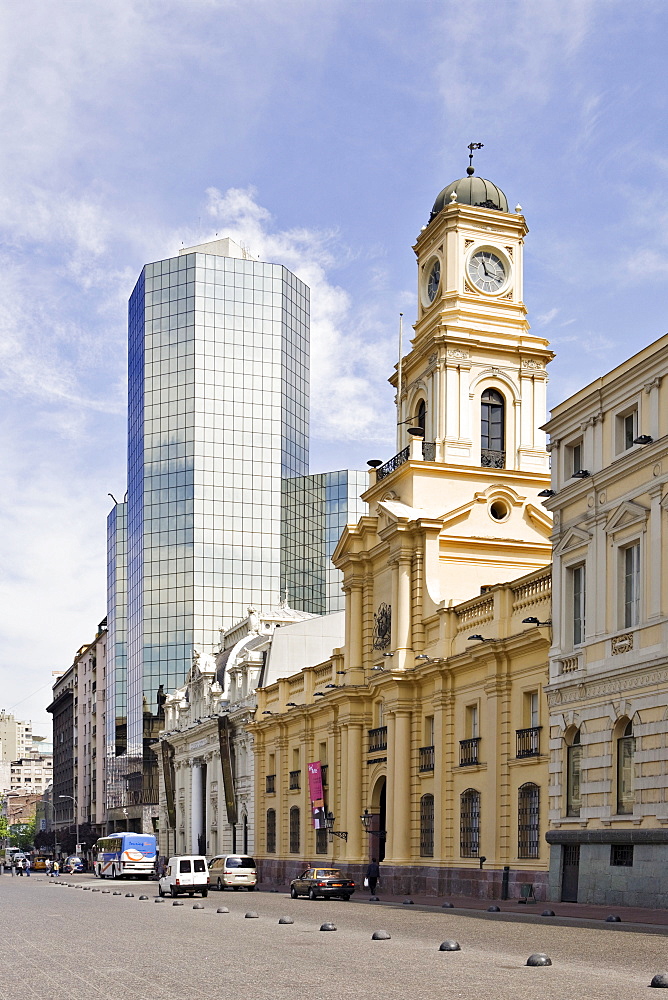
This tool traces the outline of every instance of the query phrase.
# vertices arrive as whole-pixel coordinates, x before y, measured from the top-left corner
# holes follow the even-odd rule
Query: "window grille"
[[[421,797],[420,804],[420,855],[423,857],[433,857],[434,853],[434,797],[430,794],[426,794]]]
[[[462,857],[478,857],[480,845],[480,793],[474,789],[467,789],[460,795],[460,853]]]
[[[291,853],[299,853],[300,849],[300,811],[299,807],[294,806],[290,808],[289,819],[289,848]]]
[[[276,813],[274,809],[268,809],[266,816],[267,851],[269,853],[276,853]]]
[[[540,796],[539,786],[533,783],[526,783],[519,788],[518,795],[518,858],[539,858]]]

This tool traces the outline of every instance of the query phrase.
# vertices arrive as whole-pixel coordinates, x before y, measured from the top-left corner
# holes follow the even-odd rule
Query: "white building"
[[[15,761],[29,753],[33,748],[32,722],[15,719],[14,715],[1,709],[0,714],[0,761],[5,762]]]
[[[167,696],[165,707],[165,729],[160,737],[160,853],[200,853],[213,855],[237,851],[252,854],[254,850],[254,763],[252,738],[245,727],[256,711],[255,688],[289,675],[307,665],[327,658],[344,641],[344,612],[318,617],[283,605],[264,614],[251,607],[247,617],[221,635],[221,648],[216,657],[196,653],[185,685]]]

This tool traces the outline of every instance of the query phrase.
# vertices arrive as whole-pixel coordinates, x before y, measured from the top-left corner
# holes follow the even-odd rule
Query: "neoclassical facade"
[[[668,906],[668,885],[661,874],[668,861],[668,569],[665,556],[668,537],[668,386],[665,376],[668,336],[664,336],[555,408],[546,427],[551,440],[554,495],[546,502],[554,515],[554,638],[550,656],[550,832],[551,858],[550,883],[552,898],[614,904]]]
[[[167,695],[164,704],[165,728],[160,734],[157,750],[160,774],[159,848],[162,855],[196,853],[211,855],[234,852],[253,853],[255,844],[254,801],[254,746],[248,724],[256,708],[256,687],[290,671],[288,663],[297,667],[342,640],[342,613],[320,616],[292,609],[284,602],[266,613],[249,606],[247,617],[221,633],[220,648],[216,656],[196,651],[185,685]]]
[[[342,573],[346,601],[344,646],[328,660],[261,691],[255,720],[257,847],[267,877],[284,880],[317,852],[359,871],[376,852],[383,856],[384,876],[398,887],[488,895],[501,891],[506,866],[508,882],[545,883],[547,862],[544,842],[547,765],[541,733],[549,640],[545,627],[534,624],[549,620],[549,574],[551,519],[539,499],[550,483],[544,431],[546,366],[552,356],[545,340],[530,333],[522,293],[523,242],[528,230],[519,206],[510,213],[503,191],[470,172],[441,192],[415,246],[418,272],[418,314],[410,350],[390,378],[397,394],[398,453],[386,463],[374,462],[364,498],[370,513],[345,529],[332,559]],[[326,774],[325,801],[345,839],[314,830],[305,778],[309,764],[319,764]]]

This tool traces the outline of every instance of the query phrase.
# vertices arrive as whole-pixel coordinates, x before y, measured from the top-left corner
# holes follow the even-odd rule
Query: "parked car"
[[[183,894],[187,894],[192,897],[196,892],[201,893],[202,897],[207,897],[210,881],[206,858],[202,856],[176,856],[170,858],[165,873],[160,879],[158,885],[158,892],[161,897],[169,894],[173,897]]]
[[[220,890],[231,888],[235,890],[245,888],[249,891],[255,891],[257,883],[257,867],[256,862],[252,857],[243,855],[234,854],[232,855],[216,856],[209,863],[210,884]]]
[[[47,856],[40,856],[38,855],[32,859],[31,864],[33,871],[46,871],[46,864],[47,860],[52,860]]]
[[[85,871],[85,861],[77,856],[68,856],[62,866],[62,872],[66,874],[81,873]]]
[[[310,868],[291,882],[290,895],[294,899],[301,895],[306,895],[313,901],[320,896],[327,897],[339,897],[347,901],[355,891],[356,886],[355,882],[343,874],[339,869],[329,868]]]

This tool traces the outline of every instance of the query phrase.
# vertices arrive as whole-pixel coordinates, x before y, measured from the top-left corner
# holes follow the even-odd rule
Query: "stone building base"
[[[549,900],[559,901],[575,894],[572,890],[576,887],[578,903],[657,908],[668,908],[668,829],[627,829],[623,830],[597,829],[572,831],[550,831],[547,835],[550,851]],[[579,849],[579,861],[576,880],[571,879],[569,887],[564,881],[565,850],[576,845]],[[632,847],[631,865],[614,864],[616,847]]]
[[[500,899],[502,895],[503,871],[499,869],[485,868],[445,868],[422,865],[408,866],[397,866],[382,863],[379,891],[397,895],[422,895],[444,898],[451,896],[463,896],[484,900]],[[258,858],[258,872],[260,884],[265,887],[288,885],[290,881],[311,866],[338,866],[338,862],[333,862],[324,857],[320,860],[311,858],[302,862],[293,860]],[[521,884],[533,883],[536,900],[548,899],[548,875],[547,871],[517,870],[511,868],[508,874],[508,899],[521,899]],[[366,870],[366,865],[354,864],[340,864],[341,868],[361,886]]]

